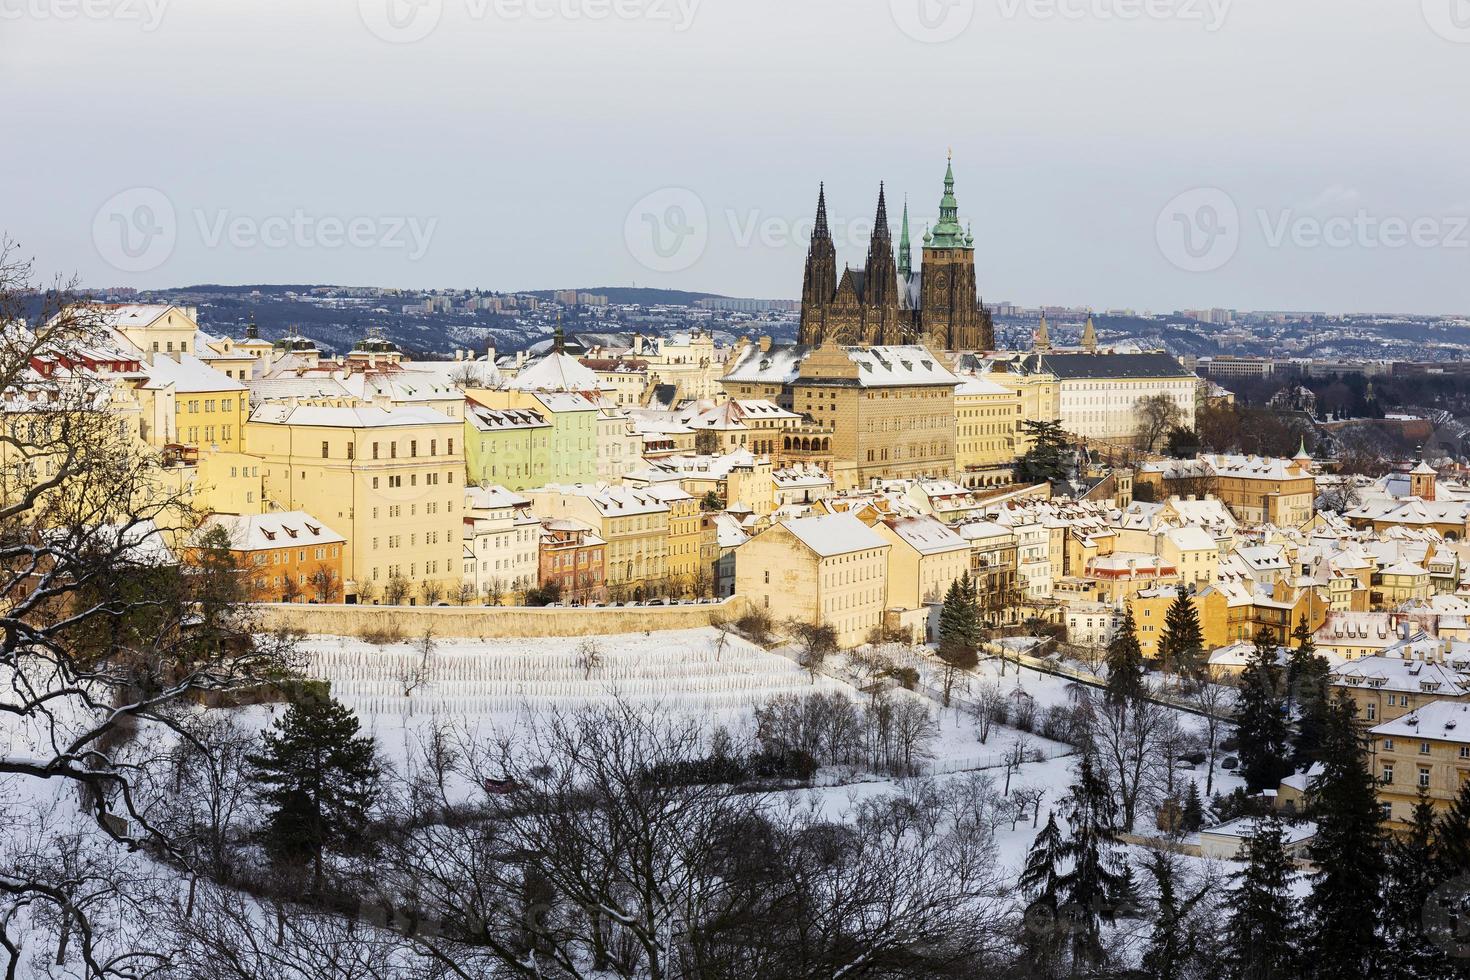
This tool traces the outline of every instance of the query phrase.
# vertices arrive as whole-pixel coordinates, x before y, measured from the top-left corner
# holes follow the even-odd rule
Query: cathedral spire
[[[903,208],[901,231],[898,259],[898,271],[906,279],[912,275],[912,255],[910,237],[908,208],[906,195]]]
[[[880,181],[880,190],[873,234],[874,238],[891,239],[891,231],[887,215],[886,204],[885,185]]]
[[[954,192],[955,183],[951,153],[944,181],[944,192],[940,204],[940,218],[933,230],[932,248],[969,248],[964,228],[959,224],[957,199]]]
[[[825,196],[825,185],[822,181],[819,191],[819,199],[816,220],[813,232],[813,239],[830,239],[830,233]]]
[[[1098,345],[1094,323],[1092,315],[1089,314],[1084,329],[1081,339],[1081,345],[1085,350],[1095,353]]]

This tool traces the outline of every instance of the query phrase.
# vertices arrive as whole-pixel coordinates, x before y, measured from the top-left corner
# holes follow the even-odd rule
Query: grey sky
[[[1470,129],[1465,124],[1470,74],[1470,0],[417,0],[0,0],[0,120],[8,144],[0,165],[0,225],[48,270],[77,271],[88,283],[313,282],[506,289],[637,284],[795,298],[818,180],[826,180],[833,219],[849,230],[839,258],[860,264],[880,178],[888,182],[894,231],[907,193],[917,238],[936,210],[947,147],[953,146],[962,219],[974,222],[982,291],[988,299],[1150,309],[1204,307],[1470,312]]]

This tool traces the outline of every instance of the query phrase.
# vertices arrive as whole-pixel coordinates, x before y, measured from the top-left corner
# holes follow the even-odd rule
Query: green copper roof
[[[948,165],[944,183],[944,194],[940,203],[940,218],[930,234],[925,236],[926,245],[935,248],[971,248],[973,240],[968,236],[958,220],[958,205],[954,190],[954,177],[951,157]]]

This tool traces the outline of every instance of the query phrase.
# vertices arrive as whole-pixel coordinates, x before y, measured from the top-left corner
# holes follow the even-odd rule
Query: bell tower
[[[821,344],[827,333],[826,312],[837,292],[838,286],[835,246],[829,230],[824,182],[820,187],[816,220],[812,234],[805,268],[799,334],[800,344]]]
[[[924,343],[937,350],[992,349],[994,344],[991,318],[979,303],[974,260],[974,238],[959,222],[951,154],[945,177],[938,223],[925,234],[921,275],[921,317],[920,332]]]

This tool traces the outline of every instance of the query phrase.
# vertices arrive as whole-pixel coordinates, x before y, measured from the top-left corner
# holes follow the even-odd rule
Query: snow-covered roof
[[[969,543],[943,523],[932,517],[897,517],[884,520],[884,524],[910,548],[922,555],[930,555],[969,550]]]
[[[887,549],[891,546],[855,516],[849,513],[840,513],[794,519],[782,522],[782,526],[820,557],[828,557],[875,549]]]
[[[231,550],[248,552],[283,548],[313,546],[345,542],[345,538],[308,513],[301,511],[256,515],[213,515],[203,522],[195,539],[197,544],[211,528],[220,527],[229,535]]]
[[[418,406],[387,409],[368,406],[351,407],[265,404],[255,409],[249,421],[257,423],[342,428],[379,428],[458,424],[455,420],[434,409]]]
[[[570,355],[563,353],[552,353],[521,370],[509,385],[516,390],[536,392],[593,392],[604,388],[604,383],[595,372]]]
[[[144,368],[149,378],[146,387],[156,389],[171,387],[178,393],[209,393],[245,391],[244,385],[204,363],[193,355],[180,353],[176,355],[177,361],[168,356],[156,356],[153,363]]]
[[[1441,700],[1437,700],[1419,707],[1397,719],[1370,729],[1372,735],[1383,737],[1396,737],[1445,741],[1460,744],[1470,743],[1470,703]]]
[[[1433,693],[1441,697],[1455,697],[1467,693],[1458,674],[1439,664],[1416,660],[1407,660],[1392,656],[1373,656],[1351,661],[1334,668],[1332,681],[1336,685],[1352,688],[1366,688],[1423,693]]]
[[[467,510],[492,510],[527,506],[531,503],[527,498],[522,497],[502,486],[493,485],[488,487],[470,486],[465,487],[465,504]]]

